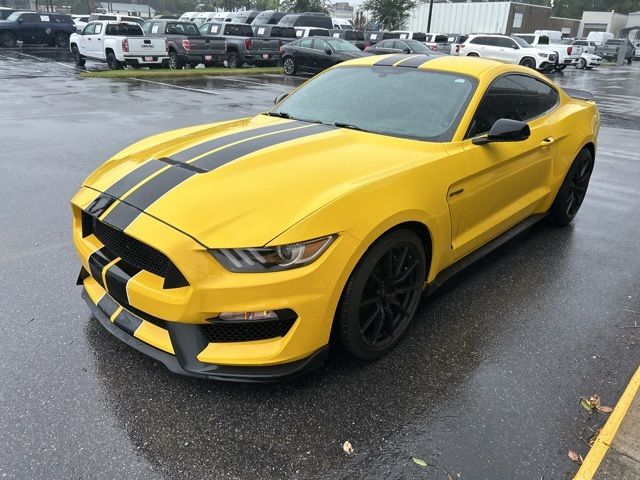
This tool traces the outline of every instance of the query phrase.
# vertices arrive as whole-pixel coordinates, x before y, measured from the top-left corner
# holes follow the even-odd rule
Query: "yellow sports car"
[[[369,360],[379,357],[397,344],[413,318],[423,291],[433,289],[458,269],[546,215],[563,226],[574,218],[585,196],[594,163],[600,116],[590,93],[565,90],[531,69],[475,58],[386,55],[348,61],[322,73],[279,101],[271,111],[254,117],[175,130],[147,138],[121,151],[90,175],[72,200],[74,244],[82,265],[78,281],[92,313],[115,336],[179,373],[217,379],[265,381],[287,378],[321,365],[334,339],[356,357]]]

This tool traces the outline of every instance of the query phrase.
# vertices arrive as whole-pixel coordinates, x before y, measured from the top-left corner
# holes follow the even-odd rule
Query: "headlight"
[[[254,272],[281,271],[301,267],[309,264],[321,256],[335,239],[335,234],[320,238],[303,242],[273,247],[265,247],[234,249],[214,249],[210,251],[216,260],[220,262],[228,271],[245,273]]]
[[[549,57],[548,56],[548,54],[546,53],[538,53],[539,56],[545,58]]]

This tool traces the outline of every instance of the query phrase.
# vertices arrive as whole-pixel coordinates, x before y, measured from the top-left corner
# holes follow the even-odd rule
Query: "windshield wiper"
[[[368,130],[362,128],[356,125],[344,122],[335,122],[333,125],[340,128],[345,128],[364,132],[368,132]]]
[[[291,118],[290,114],[289,114],[285,112],[266,112],[266,116],[267,115],[275,117],[289,119]]]

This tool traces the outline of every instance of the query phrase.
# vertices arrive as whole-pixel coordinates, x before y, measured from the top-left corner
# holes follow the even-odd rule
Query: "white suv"
[[[549,70],[554,69],[557,61],[557,54],[549,51],[540,49],[533,47],[523,40],[518,38],[511,37],[504,35],[470,35],[468,39],[460,47],[459,56],[474,56],[501,61],[507,63],[518,64],[527,67],[540,70]]]

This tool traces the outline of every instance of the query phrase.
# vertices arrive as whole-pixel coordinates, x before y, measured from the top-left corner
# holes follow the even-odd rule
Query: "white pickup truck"
[[[88,59],[106,62],[109,69],[115,70],[121,69],[125,66],[158,68],[168,64],[167,42],[164,38],[152,37],[145,37],[142,29],[139,24],[131,22],[105,21],[94,21],[88,23],[81,32],[72,34],[69,41],[70,49],[78,66],[83,66]]]
[[[550,37],[547,35],[535,34],[514,34],[513,36],[521,38],[531,45],[539,49],[549,50],[557,53],[558,57],[555,70],[559,71],[563,70],[570,65],[576,65],[579,61],[583,52],[583,47],[576,45],[567,45],[560,43],[551,43]]]

